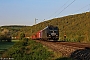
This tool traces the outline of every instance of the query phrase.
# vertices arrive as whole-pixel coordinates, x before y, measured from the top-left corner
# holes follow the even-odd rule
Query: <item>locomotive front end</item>
[[[54,27],[50,26],[48,30],[48,33],[47,33],[49,40],[58,40],[59,38],[59,31],[58,27]]]

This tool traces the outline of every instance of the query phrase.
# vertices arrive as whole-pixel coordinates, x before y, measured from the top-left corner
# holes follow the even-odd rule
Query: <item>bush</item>
[[[31,40],[27,42],[27,44],[25,45],[26,42],[28,39],[25,38],[24,41],[20,41],[17,43],[6,52],[3,57],[11,57],[14,58],[14,60],[48,60],[50,56],[51,57],[51,55],[52,53],[49,51],[46,50],[46,48],[43,47],[40,43],[37,43],[36,42]],[[7,54],[6,53],[7,53]],[[6,55],[5,55],[6,54]]]
[[[24,37],[25,39],[25,34],[23,33],[21,33],[20,35],[20,39],[21,41]]]
[[[4,40],[5,41],[11,42],[11,36],[4,35],[0,35],[0,41]]]

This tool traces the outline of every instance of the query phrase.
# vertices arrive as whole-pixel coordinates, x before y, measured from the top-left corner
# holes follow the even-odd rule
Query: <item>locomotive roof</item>
[[[42,30],[44,30],[48,28],[52,27],[56,28],[55,27],[59,28],[57,26],[49,25]]]

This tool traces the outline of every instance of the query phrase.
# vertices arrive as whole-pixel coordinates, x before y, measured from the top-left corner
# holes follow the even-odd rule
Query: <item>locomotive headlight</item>
[[[49,36],[51,36],[50,34]]]

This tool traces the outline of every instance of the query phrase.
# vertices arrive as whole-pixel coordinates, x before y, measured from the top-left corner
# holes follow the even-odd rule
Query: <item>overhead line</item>
[[[66,5],[69,1],[69,0],[64,3],[66,4],[64,4],[53,14],[49,17],[49,18],[53,15],[59,11],[59,9],[60,9]]]
[[[73,3],[75,2],[75,0],[73,1],[67,6],[58,14],[55,16],[55,17],[59,15],[61,13]]]
[[[89,4],[85,6],[74,12],[74,13],[79,11],[85,8],[90,5],[90,4]],[[88,10],[89,10],[89,9],[88,8]]]

